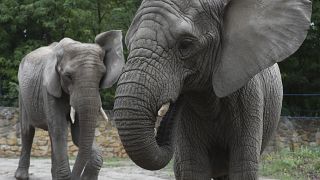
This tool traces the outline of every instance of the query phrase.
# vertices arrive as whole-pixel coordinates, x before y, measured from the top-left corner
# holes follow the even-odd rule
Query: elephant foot
[[[52,177],[52,180],[71,180],[71,177],[69,176],[67,177],[63,177],[55,178],[57,177]]]
[[[98,180],[98,174],[96,175],[90,175],[86,174],[86,175],[81,176],[81,180]]]
[[[81,177],[81,180],[98,180],[98,176],[101,168],[103,164],[103,159],[100,152],[96,149],[94,149],[93,153],[89,162],[86,166]]]
[[[24,168],[18,167],[15,173],[15,178],[18,180],[28,180],[29,178],[28,168]]]
[[[59,174],[54,177],[52,177],[52,180],[71,180],[71,174],[61,175],[63,174]]]
[[[99,172],[100,169],[96,169],[88,167],[86,167],[81,177],[81,180],[98,180],[98,176]]]

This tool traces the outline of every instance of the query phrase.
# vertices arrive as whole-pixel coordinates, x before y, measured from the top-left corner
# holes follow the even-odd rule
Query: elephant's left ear
[[[104,63],[106,67],[106,73],[102,80],[101,79],[100,88],[108,88],[112,87],[113,84],[116,83],[121,73],[123,67],[125,63],[123,52],[122,36],[122,32],[118,30],[114,30],[106,32],[100,34],[96,36],[95,41],[97,44],[101,46],[104,51],[105,49]]]
[[[217,68],[213,73],[213,84],[214,90],[217,96],[222,97],[226,96],[244,86],[251,78],[264,69],[269,67],[278,62],[283,60],[295,52],[300,46],[306,37],[310,25],[311,11],[311,0],[230,0],[224,12],[224,24],[221,60]]]

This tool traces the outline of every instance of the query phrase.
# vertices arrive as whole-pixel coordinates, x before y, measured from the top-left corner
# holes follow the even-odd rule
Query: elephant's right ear
[[[113,84],[116,83],[121,73],[123,67],[125,63],[123,51],[122,36],[122,32],[118,30],[114,30],[106,32],[100,34],[96,36],[95,41],[104,51],[105,49],[104,63],[106,67],[106,73],[102,79],[100,84],[100,88],[108,88],[112,87]]]
[[[57,64],[62,55],[63,52],[60,50],[49,50],[51,51],[47,56],[47,62],[44,71],[44,78],[43,83],[44,87],[46,87],[48,93],[53,96],[58,98],[61,97],[62,92],[60,80],[60,77],[57,71]]]
[[[310,27],[311,9],[311,0],[225,0],[226,4],[224,15],[224,26],[222,44],[221,61],[213,73],[213,87],[217,96],[222,97],[226,96],[244,86],[251,78],[264,69],[269,67],[278,62],[283,60],[295,52],[300,46],[304,40]]]

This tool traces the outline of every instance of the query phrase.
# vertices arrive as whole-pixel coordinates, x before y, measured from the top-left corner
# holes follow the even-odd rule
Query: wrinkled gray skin
[[[49,46],[39,48],[25,56],[20,65],[19,72],[19,86],[20,116],[22,139],[22,150],[18,168],[15,174],[16,179],[28,179],[28,171],[30,163],[30,151],[36,127],[49,131],[52,147],[52,178],[55,180],[77,180],[82,179],[93,180],[98,178],[98,174],[103,162],[101,154],[93,144],[95,128],[97,119],[100,116],[101,100],[99,92],[99,88],[106,88],[110,87],[117,81],[124,63],[122,48],[122,36],[121,31],[111,31],[99,34],[96,38],[96,44],[87,44],[78,42],[68,38],[65,38],[58,43],[54,43]],[[67,152],[68,127],[71,124],[72,141],[80,148],[72,172],[70,170]],[[71,106],[75,109],[75,124],[71,123],[70,112]]]
[[[219,179],[246,180],[258,178],[258,169],[259,157],[277,126],[281,108],[282,96],[282,84],[279,69],[276,63],[281,61],[296,51],[305,38],[310,24],[311,8],[311,2],[306,0],[233,0],[229,2],[225,0],[144,0],[133,21],[126,38],[126,43],[130,51],[129,57],[118,83],[114,112],[114,116],[119,133],[124,146],[131,159],[138,165],[146,169],[155,170],[163,168],[170,160],[175,152],[174,172],[177,179]],[[154,130],[157,113],[161,106],[168,102],[172,104],[167,114],[162,121],[155,137]]]

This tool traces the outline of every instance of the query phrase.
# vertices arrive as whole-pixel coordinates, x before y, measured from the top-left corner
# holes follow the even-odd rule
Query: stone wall
[[[267,149],[267,151],[276,151],[284,148],[288,148],[292,151],[298,148],[305,146],[320,146],[320,117],[316,118],[305,118],[281,117],[277,132],[276,132]]]
[[[289,148],[293,150],[302,146],[320,146],[320,117],[317,119],[295,119],[287,117],[282,117],[279,126],[278,130],[273,139],[270,143],[266,151],[272,151],[284,148]],[[16,157],[20,155],[21,146],[20,133],[20,127],[18,121],[18,110],[15,108],[0,107],[0,157]],[[105,157],[127,157],[126,153],[122,146],[116,129],[112,120],[107,122],[102,119],[98,121],[95,136],[96,143],[98,144]],[[49,136],[47,132],[37,128],[35,135],[34,142],[32,148],[32,156],[39,157],[50,157],[51,151]],[[68,141],[69,155],[72,156],[77,156],[77,147],[72,143],[70,133],[69,135]]]
[[[20,156],[21,144],[20,126],[18,122],[18,109],[14,108],[0,107],[0,157],[13,157]],[[102,152],[105,157],[125,157],[127,156],[122,146],[116,129],[114,126],[112,121],[107,122],[102,119],[100,119],[97,124],[95,135],[95,140]],[[32,156],[37,157],[50,157],[51,151],[50,140],[48,134],[48,132],[40,129],[36,129],[35,136],[33,141],[32,152]],[[69,156],[77,156],[78,149],[72,142],[70,133],[69,132],[68,142]]]

